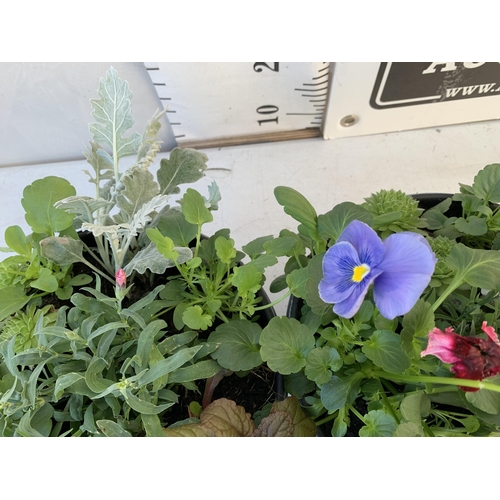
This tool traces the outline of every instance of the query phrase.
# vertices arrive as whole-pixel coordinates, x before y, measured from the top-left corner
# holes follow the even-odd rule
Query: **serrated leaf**
[[[174,243],[172,239],[166,236],[163,236],[160,231],[156,228],[146,228],[146,234],[153,244],[154,243],[159,252],[167,259],[174,261],[179,257],[179,253],[174,249]]]
[[[105,78],[101,78],[98,93],[101,99],[91,99],[91,104],[93,109],[92,116],[98,123],[89,124],[89,130],[93,135],[94,141],[109,147],[112,152],[116,163],[122,157],[135,154],[141,142],[142,138],[140,134],[134,133],[128,137],[122,136],[135,123],[131,113],[131,101],[132,93],[129,89],[128,82],[119,78],[115,69],[110,67]]]
[[[25,216],[26,221],[35,233],[52,235],[71,226],[74,216],[61,209],[55,208],[54,204],[60,200],[76,194],[75,188],[65,179],[53,176],[49,176],[44,178],[37,180],[23,190],[23,197],[21,201],[23,207],[26,213]]]
[[[162,159],[160,163],[160,167],[157,174],[157,178],[160,186],[161,193],[167,195],[172,194],[176,194],[180,192],[179,185],[182,184],[195,182],[204,176],[204,172],[208,159],[207,155],[190,148],[174,148],[170,154],[169,159]]]
[[[266,361],[271,370],[278,372],[284,375],[299,372],[306,364],[306,357],[315,345],[314,335],[307,326],[301,324],[294,318],[274,317],[263,330],[260,337],[262,359]]]
[[[245,320],[234,320],[218,326],[216,330],[209,335],[208,342],[218,344],[218,347],[211,355],[222,367],[234,371],[243,371],[250,370],[262,364],[259,340],[262,329],[258,324]]]

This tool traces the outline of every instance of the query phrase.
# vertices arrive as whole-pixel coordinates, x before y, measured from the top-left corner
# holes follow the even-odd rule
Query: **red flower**
[[[120,268],[116,273],[115,275],[116,285],[120,287],[121,288],[125,287],[126,283],[126,274],[123,269]]]
[[[435,327],[429,334],[429,340],[427,348],[422,352],[420,356],[434,355],[444,362],[452,365],[450,371],[460,378],[478,380],[492,376],[500,372],[500,343],[497,335],[492,327],[483,322],[482,329],[487,335],[488,339],[477,337],[464,337],[454,333],[451,327],[446,328],[444,332]],[[464,390],[472,392],[479,390],[474,388],[460,387]]]

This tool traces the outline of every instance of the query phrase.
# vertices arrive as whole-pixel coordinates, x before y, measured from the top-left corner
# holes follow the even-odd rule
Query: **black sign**
[[[395,62],[391,63],[381,63],[369,104],[376,109],[381,109],[432,103],[491,96],[500,95],[500,63],[496,62]]]

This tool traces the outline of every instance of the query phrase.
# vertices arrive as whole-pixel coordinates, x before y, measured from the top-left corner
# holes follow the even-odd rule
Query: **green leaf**
[[[496,203],[500,203],[500,164],[491,164],[488,165],[478,172],[474,178],[472,189],[475,195],[487,202]]]
[[[286,213],[302,224],[299,228],[299,232],[308,236],[316,241],[320,240],[317,225],[318,219],[317,214],[314,208],[304,196],[292,188],[281,186],[279,186],[274,189],[275,196],[279,204],[283,206]]]
[[[213,221],[213,217],[210,211],[206,207],[203,198],[199,192],[191,188],[188,188],[182,199],[181,209],[186,219],[189,223],[201,226],[206,223]]]
[[[265,252],[264,244],[274,238],[271,234],[267,236],[258,237],[242,247],[242,250],[252,259],[254,259]]]
[[[380,410],[373,410],[363,417],[366,425],[360,429],[359,434],[362,437],[391,437],[396,430],[397,424],[393,417]]]
[[[123,392],[125,399],[132,409],[142,414],[151,415],[156,415],[164,411],[173,405],[175,403],[171,402],[160,405],[155,405],[152,403],[144,400],[133,394],[129,388],[126,388]]]
[[[420,298],[415,305],[403,318],[402,324],[403,328],[400,335],[401,335],[402,346],[407,355],[416,359],[420,358],[421,347],[418,341],[414,342],[417,338],[426,336],[435,326],[435,319],[431,304]]]
[[[8,227],[5,231],[4,239],[9,248],[13,250],[20,255],[30,256],[31,250],[24,233],[20,226],[15,225]]]
[[[222,263],[229,265],[236,256],[236,249],[234,246],[234,239],[228,239],[220,235],[215,241],[215,249],[218,257]]]
[[[96,423],[100,430],[108,437],[132,437],[131,434],[124,429],[120,425],[113,421],[105,419],[96,421]]]
[[[362,207],[351,202],[344,202],[337,205],[330,211],[323,215],[318,215],[318,227],[319,233],[322,237],[336,241],[348,224],[354,220],[362,221],[371,226],[373,222],[373,215]]]
[[[378,366],[391,373],[401,373],[411,366],[411,362],[403,350],[400,336],[390,331],[384,330],[377,330],[372,335],[365,343],[362,349],[363,353]]]
[[[489,414],[498,415],[500,412],[500,393],[483,389],[473,392],[466,392],[465,395],[466,400],[477,408]],[[500,385],[500,377],[496,376],[488,379],[488,382],[491,382],[497,385]]]
[[[173,241],[175,246],[189,247],[190,243],[194,240],[197,234],[197,225],[187,222],[182,212],[173,208],[169,208],[160,212],[154,224],[164,236],[169,237]]]
[[[75,188],[65,179],[53,176],[49,176],[35,181],[24,189],[21,203],[26,213],[25,218],[27,222],[35,233],[52,235],[71,226],[74,216],[61,209],[55,208],[53,204],[62,199],[76,194]]]
[[[315,345],[314,335],[307,326],[301,324],[297,319],[281,317],[274,317],[262,331],[260,340],[261,346],[260,352],[263,359],[273,371],[286,375],[300,371],[306,364],[306,357]]]
[[[30,283],[31,287],[50,293],[54,292],[58,289],[59,285],[57,280],[53,274],[50,270],[46,268],[41,268],[38,279],[35,280]]]
[[[262,364],[259,341],[262,329],[258,324],[245,320],[233,320],[228,323],[224,323],[218,326],[216,330],[209,335],[208,342],[218,344],[218,347],[211,355],[222,367],[234,371],[243,371],[250,370]]]
[[[156,228],[147,228],[146,233],[149,239],[153,242],[160,253],[167,259],[175,261],[178,258],[179,254],[174,248],[174,243],[172,239],[168,237],[162,235],[160,231]]]
[[[67,266],[84,260],[82,253],[83,251],[83,242],[67,236],[61,237],[51,236],[40,241],[40,252],[43,257],[55,263],[60,266]]]
[[[213,359],[200,361],[190,366],[179,368],[169,375],[169,383],[179,383],[183,384],[197,380],[210,378],[217,374],[221,368],[219,364]]]
[[[464,234],[476,236],[483,235],[487,233],[488,229],[486,221],[484,218],[480,218],[476,216],[470,216],[466,219],[462,218],[458,218],[455,222],[455,227]]]
[[[306,283],[306,301],[314,314],[321,316],[327,311],[332,309],[332,305],[325,303],[319,295],[319,283],[323,277],[322,263],[325,253],[322,253],[314,256],[309,262],[307,267],[308,271],[308,279]]]
[[[314,381],[319,387],[331,380],[332,375],[332,371],[337,371],[343,366],[343,361],[336,349],[332,347],[325,346],[314,348],[307,356],[306,361],[305,374],[309,379]]]
[[[234,268],[234,273],[232,281],[233,285],[237,288],[239,296],[244,297],[250,292],[256,293],[260,289],[263,276],[255,267],[250,264],[246,264],[242,266]]]
[[[357,372],[342,379],[337,376],[333,376],[330,381],[322,385],[320,393],[321,401],[324,407],[331,412],[342,409],[347,404],[352,404],[355,400],[359,392],[360,384],[364,376],[361,372]]]
[[[445,262],[446,265],[456,273],[455,280],[458,282],[465,282],[472,286],[489,290],[493,290],[497,288],[500,281],[500,252],[492,250],[482,250],[469,248],[462,244],[458,244],[453,246]]]
[[[296,297],[305,299],[307,294],[307,290],[306,286],[309,276],[308,272],[308,268],[300,268],[294,270],[286,276],[286,282],[293,295]]]
[[[400,410],[402,415],[405,420],[416,425],[419,434],[423,436],[424,434],[422,423],[422,418],[428,417],[431,406],[430,399],[424,391],[419,391],[406,395],[400,403]]]
[[[191,328],[195,330],[206,330],[212,325],[213,321],[213,316],[209,314],[205,314],[202,308],[198,305],[196,305],[187,307],[183,312],[182,317],[184,324]]]
[[[267,254],[273,255],[277,257],[290,255],[297,242],[296,238],[288,236],[280,237],[264,242],[263,246]]]
[[[135,133],[126,138],[122,135],[135,124],[131,112],[131,99],[132,93],[129,89],[128,82],[119,78],[115,69],[111,67],[105,78],[101,78],[98,92],[100,99],[91,99],[91,104],[93,109],[92,116],[98,123],[89,124],[89,130],[93,135],[94,141],[109,147],[113,153],[115,161],[123,157],[135,154],[142,141],[141,134]]]
[[[188,348],[184,348],[177,351],[169,357],[157,363],[137,380],[137,384],[141,387],[153,382],[168,373],[172,373],[194,357],[198,351],[202,348],[202,345]],[[169,376],[169,383],[171,381]]]
[[[13,314],[23,308],[27,303],[29,301],[29,297],[25,294],[22,288],[14,286],[8,286],[0,289],[0,321]]]
[[[206,154],[187,148],[174,148],[170,154],[169,159],[162,159],[160,163],[160,167],[157,174],[157,178],[160,185],[161,194],[176,194],[180,192],[179,185],[182,184],[195,182],[204,176],[204,172],[208,158]]]

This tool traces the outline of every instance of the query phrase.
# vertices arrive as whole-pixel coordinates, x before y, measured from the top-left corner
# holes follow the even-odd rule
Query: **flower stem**
[[[421,375],[416,376],[400,374],[390,373],[380,370],[376,370],[371,373],[374,377],[387,379],[395,382],[416,383],[445,384],[445,385],[458,386],[489,390],[495,392],[500,392],[500,386],[484,380],[482,381],[457,378],[429,376]]]
[[[255,308],[254,310],[257,311],[266,309],[272,307],[277,304],[281,302],[292,294],[290,289],[288,292],[273,302],[266,305],[260,306]]]

